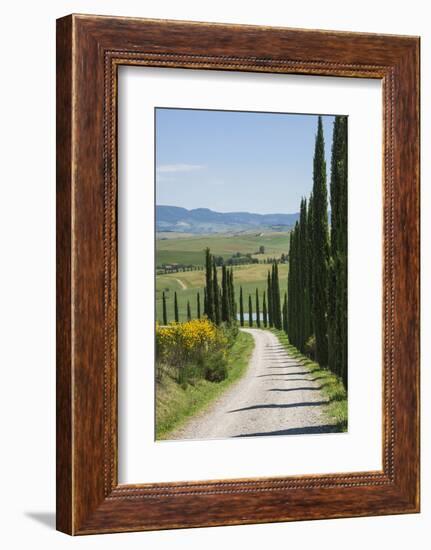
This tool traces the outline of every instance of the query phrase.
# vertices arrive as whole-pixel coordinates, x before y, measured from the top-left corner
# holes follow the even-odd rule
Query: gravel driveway
[[[173,432],[167,439],[217,439],[235,437],[281,435],[334,432],[337,428],[329,423],[324,412],[328,400],[322,393],[319,380],[313,380],[313,373],[290,356],[273,333],[259,329],[247,328],[242,330],[252,335],[255,341],[255,346],[248,369],[242,379],[235,384],[208,408],[190,420],[181,428]]]

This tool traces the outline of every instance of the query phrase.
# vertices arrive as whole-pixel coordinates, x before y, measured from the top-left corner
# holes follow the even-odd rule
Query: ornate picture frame
[[[80,15],[71,15],[57,20],[57,529],[72,535],[99,533],[407,513],[419,512],[419,37],[368,34]],[[382,471],[239,479],[156,483],[128,485],[118,483],[117,290],[117,105],[118,67],[122,65],[344,77],[380,79],[383,91],[383,301],[382,305],[383,407]]]

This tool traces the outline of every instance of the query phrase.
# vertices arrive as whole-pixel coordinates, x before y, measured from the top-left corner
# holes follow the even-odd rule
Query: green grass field
[[[243,254],[256,252],[262,244],[265,248],[265,255],[259,255],[260,260],[266,257],[280,257],[282,252],[287,253],[289,245],[289,232],[284,232],[274,233],[246,234],[229,235],[225,234],[193,237],[181,237],[175,238],[171,235],[167,240],[156,240],[156,252],[157,264],[168,263],[178,263],[200,265],[204,265],[204,252],[206,247],[210,248],[212,254],[228,258],[238,251]],[[205,271],[188,271],[156,276],[156,319],[162,323],[162,292],[166,293],[168,321],[174,321],[174,292],[177,292],[180,322],[186,320],[187,301],[190,301],[192,317],[197,317],[197,293],[200,292],[201,306],[201,313],[203,313],[203,304],[205,280]],[[266,289],[268,269],[272,267],[267,264],[250,264],[234,267],[234,279],[236,300],[239,312],[239,303],[240,285],[243,289],[245,313],[248,311],[248,295],[252,295],[253,307],[255,309],[255,292],[258,287],[261,302],[263,293]],[[288,264],[279,264],[280,291],[282,300],[287,289]],[[218,268],[219,282],[221,284],[221,268]]]
[[[223,234],[187,237],[180,236],[160,239],[156,240],[156,265],[176,263],[203,265],[205,248],[209,246],[212,254],[228,258],[237,252],[253,254],[258,251],[260,246],[265,246],[265,254],[256,256],[262,259],[269,257],[279,257],[283,252],[287,254],[289,246],[289,232],[264,232],[262,233],[232,234]]]

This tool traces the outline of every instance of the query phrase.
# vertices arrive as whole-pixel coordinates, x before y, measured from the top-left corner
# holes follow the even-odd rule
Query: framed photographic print
[[[419,39],[414,37],[123,18],[71,15],[57,21],[57,529],[70,534],[82,534],[419,512]]]
[[[341,116],[214,110],[155,108],[156,148],[156,394],[155,426],[156,439],[200,439],[338,432],[347,430],[347,117]],[[326,165],[333,165],[331,207],[329,218]],[[204,415],[194,414],[213,397],[217,404]],[[332,143],[333,159],[325,159],[325,132]],[[183,416],[196,416],[195,421],[183,422]],[[273,210],[285,202],[283,214]],[[180,163],[183,158],[191,158],[195,163]],[[319,365],[330,365],[330,370],[320,370]],[[223,390],[240,379],[231,391]],[[335,287],[329,292],[329,278]]]

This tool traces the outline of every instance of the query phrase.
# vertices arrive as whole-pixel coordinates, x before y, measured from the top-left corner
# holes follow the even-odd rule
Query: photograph
[[[156,346],[155,375],[155,440],[200,440],[265,436],[334,433],[347,431],[348,360],[347,355],[347,181],[347,116],[167,108],[155,108],[155,292]]]

